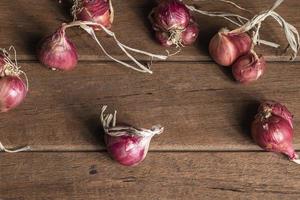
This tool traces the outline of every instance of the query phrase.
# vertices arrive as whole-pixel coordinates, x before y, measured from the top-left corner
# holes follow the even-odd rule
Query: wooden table
[[[213,63],[207,52],[207,45],[210,37],[221,27],[233,27],[221,19],[196,16],[201,31],[199,41],[193,46],[184,48],[180,54],[172,57],[166,62],[155,62],[153,66],[154,74],[148,75],[129,70],[111,61],[100,51],[87,34],[77,28],[67,33],[77,45],[80,56],[80,62],[76,70],[66,73],[47,70],[38,63],[35,56],[35,46],[42,37],[51,33],[64,21],[70,20],[66,4],[58,4],[56,0],[0,0],[1,27],[0,34],[0,47],[7,48],[12,44],[16,48],[20,64],[30,79],[30,91],[24,103],[14,111],[0,115],[0,141],[9,148],[18,145],[30,145],[33,151],[14,154],[0,153],[0,199],[5,200],[100,199],[237,199],[300,199],[300,167],[280,155],[264,152],[252,142],[249,132],[249,126],[259,102],[264,99],[273,99],[285,103],[295,116],[295,130],[294,147],[300,151],[300,71],[299,62],[286,62],[290,55],[281,53],[286,44],[284,36],[276,23],[268,19],[262,32],[262,38],[272,41],[277,41],[282,45],[282,49],[274,49],[264,46],[258,48],[258,52],[263,54],[269,62],[267,72],[259,81],[247,86],[236,84],[232,79],[229,71]],[[152,140],[150,151],[145,161],[137,167],[130,168],[121,166],[110,159],[105,151],[99,120],[100,107],[105,104],[119,111],[119,121],[145,127],[160,123],[165,126],[165,132]],[[142,0],[120,1],[114,0],[116,14],[113,29],[121,41],[130,46],[157,53],[164,53],[164,49],[155,42],[146,15],[153,5],[152,1]],[[300,30],[300,2],[296,0],[287,0],[277,11]],[[248,1],[236,0],[236,2],[256,13],[269,7],[274,0]],[[105,47],[116,57],[127,60],[104,33],[98,33]],[[204,10],[224,10],[224,4],[220,3],[198,2]],[[227,5],[226,11],[240,12],[234,8]],[[138,59],[145,60],[145,56]]]

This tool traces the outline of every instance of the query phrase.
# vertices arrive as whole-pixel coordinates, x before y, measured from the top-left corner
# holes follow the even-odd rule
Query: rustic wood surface
[[[300,191],[299,166],[289,162],[279,156],[269,153],[204,153],[195,152],[191,153],[150,153],[145,161],[138,167],[129,168],[121,166],[115,163],[104,153],[22,153],[14,155],[0,154],[1,158],[0,167],[5,170],[0,170],[0,199],[15,200],[27,199],[34,200],[62,200],[87,199],[91,200],[105,199],[109,200],[118,199],[149,199],[153,200],[170,199],[180,200],[185,199],[259,199],[299,199]]]
[[[257,51],[265,56],[269,62],[266,74],[258,81],[250,85],[243,86],[235,83],[229,70],[218,66],[212,62],[207,53],[207,45],[212,35],[221,27],[235,28],[223,20],[195,15],[196,20],[200,25],[200,40],[194,45],[183,49],[181,53],[172,57],[166,62],[154,62],[152,68],[155,74],[151,75],[137,73],[112,62],[99,51],[90,38],[79,29],[69,30],[68,35],[77,45],[80,56],[80,62],[76,70],[66,73],[49,71],[36,62],[35,51],[38,42],[42,37],[51,33],[63,22],[70,21],[67,0],[60,5],[57,0],[21,1],[0,0],[1,27],[0,32],[0,47],[7,48],[11,45],[15,45],[20,63],[30,80],[30,92],[22,105],[13,111],[0,115],[0,141],[7,147],[30,145],[32,152],[14,154],[0,153],[0,200],[105,199],[193,199],[300,199],[299,166],[290,162],[283,156],[264,152],[254,144],[249,134],[249,126],[254,116],[259,102],[265,99],[277,100],[286,104],[295,116],[295,130],[294,147],[300,151],[300,67],[300,62],[286,62],[290,54],[281,54],[286,45],[285,39],[280,29],[272,20],[268,20],[262,31],[262,38],[280,43],[282,48],[277,49],[261,46]],[[153,138],[149,153],[145,161],[139,167],[129,168],[120,166],[110,159],[105,151],[99,119],[100,108],[106,103],[111,109],[118,109],[118,122],[126,123],[147,128],[160,122],[166,129],[162,135]],[[121,41],[130,46],[157,53],[165,53],[165,50],[154,41],[147,15],[155,1],[139,0],[123,1],[113,0],[116,13],[113,29]],[[277,10],[286,20],[300,29],[300,2],[296,0],[287,0]],[[216,1],[185,1],[198,6],[204,10],[224,10],[243,14],[233,7]],[[274,0],[250,1],[236,0],[235,2],[255,13],[270,7]],[[104,33],[98,33],[104,45],[113,55],[123,60],[127,60]],[[141,60],[146,61],[147,57],[137,56]]]
[[[151,146],[151,150],[224,150],[228,151],[245,150],[256,150],[260,149],[253,143],[248,131],[251,121],[255,114],[259,101],[266,99],[274,99],[286,103],[295,116],[295,147],[300,148],[300,118],[300,106],[298,102],[300,82],[299,76],[300,70],[298,63],[285,63],[284,68],[282,63],[269,63],[266,75],[254,84],[244,86],[236,84],[230,77],[228,73],[214,64],[206,63],[195,63],[170,62],[166,63],[155,63],[153,75],[146,75],[123,68],[113,63],[80,63],[75,71],[66,73],[47,70],[39,64],[33,63],[22,63],[24,69],[29,75],[31,89],[23,105],[13,111],[0,116],[1,139],[3,143],[9,146],[16,144],[28,144],[36,151],[67,150],[71,151],[104,149],[102,141],[102,132],[99,120],[101,105],[108,104],[111,109],[118,109],[118,122],[149,128],[155,124],[163,124],[166,129],[165,133],[155,138]],[[281,77],[277,79],[279,73]]]

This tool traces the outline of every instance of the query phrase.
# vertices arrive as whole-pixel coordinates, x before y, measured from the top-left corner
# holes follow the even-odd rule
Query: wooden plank
[[[84,199],[95,200],[101,199],[105,200],[116,199],[172,199],[176,200],[187,199],[282,199],[299,199],[300,195],[299,167],[295,164],[288,161],[279,156],[269,153],[150,153],[146,159],[140,166],[132,168],[120,166],[114,162],[104,153],[23,153],[11,155],[1,153],[0,172],[0,199],[7,200],[50,200]]]
[[[209,63],[155,63],[153,75],[140,74],[113,63],[81,63],[76,70],[68,73],[50,71],[35,63],[25,63],[21,64],[28,75],[30,80],[30,91],[23,105],[11,112],[0,115],[0,141],[9,147],[28,144],[36,151],[47,151],[60,150],[64,151],[99,150],[104,149],[99,121],[100,106],[106,104],[112,109],[117,109],[119,122],[128,123],[140,127],[148,128],[155,124],[162,124],[167,129],[164,133],[153,140],[151,150],[213,151],[218,150],[234,151],[241,150],[259,150],[249,135],[249,125],[256,111],[258,101],[265,99],[272,99],[284,102],[295,116],[295,147],[300,150],[300,135],[298,134],[300,125],[300,107],[299,100],[300,94],[299,63],[269,63],[266,75],[257,82],[253,84],[245,86],[237,84],[229,77],[230,72]]]
[[[0,47],[4,48],[13,45],[17,48],[19,60],[36,60],[35,53],[36,46],[38,42],[42,37],[51,33],[63,22],[71,20],[69,14],[68,6],[64,4],[59,5],[57,0],[40,0],[38,3],[34,0],[29,0],[25,1],[19,0],[12,1],[8,0],[2,0],[0,3],[0,12],[2,18],[0,36]],[[155,42],[147,17],[150,10],[153,6],[153,1],[142,0],[132,0],[130,1],[114,1],[114,5],[116,13],[113,29],[121,41],[133,47],[138,48],[157,53],[165,53],[164,49]],[[207,51],[207,44],[214,33],[220,28],[225,26],[235,28],[227,23],[222,19],[204,17],[204,16],[195,15],[197,21],[200,25],[201,32],[199,41],[193,47],[187,47],[179,54],[169,59],[175,61],[205,61],[210,60]],[[281,50],[264,47],[260,48],[258,52],[266,56],[267,60],[289,60],[289,55],[281,55],[282,50],[287,46],[284,37],[277,24],[270,20],[263,29],[262,34],[262,38],[272,41],[278,41],[282,46]],[[68,34],[77,45],[79,50],[80,60],[108,60],[88,36],[81,31],[77,30],[71,30]],[[299,30],[300,26],[300,15],[298,11],[300,4],[299,0],[290,0],[284,2],[278,10],[287,21],[295,25]],[[236,0],[235,2],[243,6],[256,13],[268,8],[275,1],[271,0],[257,0],[249,2],[248,1]],[[217,3],[187,1],[187,3],[195,3],[204,10],[218,11],[227,10],[225,11],[240,13],[237,9],[223,3]],[[127,59],[116,47],[110,39],[102,33],[98,34],[102,40],[104,45],[109,51],[113,55],[121,59]],[[144,57],[138,56],[139,59],[147,59]],[[249,18],[251,15],[246,14]],[[170,50],[175,52],[175,49]]]

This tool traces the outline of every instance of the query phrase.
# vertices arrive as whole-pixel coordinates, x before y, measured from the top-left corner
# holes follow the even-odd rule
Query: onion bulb
[[[15,60],[15,64],[9,57],[9,55],[7,51],[3,49],[1,49],[0,60],[0,112],[6,112],[15,108],[22,103],[26,96],[28,91],[28,82],[26,74],[21,70],[17,63],[16,58]],[[21,75],[23,75],[26,79],[26,83],[22,80]],[[15,50],[12,46],[11,49],[12,47],[15,52]]]
[[[161,134],[164,128],[159,125],[154,126],[150,129],[142,129],[144,128],[139,129],[129,126],[116,126],[116,111],[114,115],[110,114],[106,114],[104,113],[107,107],[107,106],[102,107],[101,119],[102,125],[105,131],[104,138],[106,144],[107,150],[111,157],[119,163],[126,166],[135,166],[142,162],[145,158],[147,154],[151,140],[154,135]]]
[[[284,106],[279,103],[273,102],[270,105],[268,102],[262,104],[259,109],[259,111],[254,120],[252,124],[251,133],[254,140],[259,146],[267,151],[275,152],[280,153],[287,155],[290,160],[300,164],[299,158],[293,147],[292,143],[293,137],[293,128],[292,124],[291,115],[289,111]],[[287,118],[282,116],[289,116],[287,121]],[[278,113],[278,108],[280,108],[280,112]],[[275,109],[271,106],[274,105]]]
[[[188,9],[184,3],[178,0],[166,0],[159,2],[157,7],[153,8],[149,16],[153,28],[156,33],[156,38],[161,45],[165,46],[169,46],[173,45],[180,46],[189,45],[193,43],[197,39],[199,30],[198,26],[193,20]]]
[[[51,69],[56,70],[68,71],[73,70],[76,66],[78,62],[78,57],[76,47],[74,43],[71,40],[70,41],[66,35],[65,28],[63,24],[61,27],[56,30],[53,34],[43,39],[40,43],[37,50],[37,56],[40,62],[44,65]]]
[[[247,33],[232,33],[226,29],[221,29],[211,40],[209,44],[209,52],[213,60],[220,65],[225,66],[230,66],[241,56],[246,54],[250,51],[252,43],[252,41],[250,37]]]
[[[232,66],[232,72],[234,77],[238,82],[243,83],[249,83],[254,81],[260,78],[264,73],[266,69],[266,63],[264,58],[265,57],[261,56],[260,57],[253,51],[237,59]]]
[[[88,21],[97,23],[102,25],[106,27],[107,28],[111,28],[112,22],[113,24],[114,14],[113,8],[110,0],[74,0],[74,3],[72,9],[72,14],[75,20]],[[102,28],[98,26],[93,26],[95,30],[99,30]]]

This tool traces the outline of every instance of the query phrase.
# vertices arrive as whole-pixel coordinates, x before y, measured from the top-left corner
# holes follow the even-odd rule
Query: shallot
[[[179,0],[166,0],[164,1],[160,1],[158,5],[150,12],[149,18],[153,28],[156,33],[156,38],[160,44],[164,46],[168,46],[175,45],[178,47],[180,46],[189,45],[195,42],[198,36],[199,29],[197,24],[194,21],[189,11],[184,3]]]
[[[159,125],[156,125],[149,129],[140,128],[138,129],[131,126],[116,126],[116,110],[114,114],[104,114],[108,106],[103,106],[101,114],[101,122],[105,132],[104,138],[106,144],[107,150],[111,157],[119,163],[126,166],[135,166],[142,162],[145,158],[147,154],[152,136],[160,134],[163,132],[164,128]]]
[[[229,30],[225,29],[221,29],[211,40],[209,44],[209,52],[214,61],[220,65],[225,66],[231,66],[236,60],[238,58],[243,55],[247,54],[250,50],[252,45],[252,41],[250,37],[247,33],[231,33]]]
[[[28,91],[28,80],[25,72],[22,71],[18,65],[16,58],[16,54],[15,50],[12,46],[10,49],[13,49],[15,54],[15,62],[12,61],[9,57],[9,56],[8,52],[4,49],[0,49],[1,53],[0,60],[0,112],[6,112],[10,110],[15,108],[22,103],[26,96]],[[21,79],[22,74],[24,76],[26,81],[24,82],[22,78]]]
[[[292,116],[290,112],[286,108],[286,107],[279,103],[273,101],[264,103],[260,106],[258,114],[255,117],[255,119],[252,124],[251,133],[254,140],[259,146],[267,151],[275,152],[280,153],[287,155],[290,160],[299,164],[300,164],[299,157],[295,151],[292,144],[293,136]]]
[[[75,44],[67,37],[66,32],[65,24],[64,24],[56,30],[53,34],[43,39],[40,43],[37,50],[37,56],[40,62],[44,65],[53,70],[57,70],[68,71],[73,70],[76,66],[78,62],[78,56]]]
[[[234,63],[232,66],[232,72],[234,77],[238,82],[243,83],[249,83],[254,81],[260,78],[264,73],[266,69],[266,64],[265,60],[263,56],[259,56],[253,51],[252,51],[247,54],[238,58]]]
[[[66,70],[72,70],[76,66],[78,58],[75,46],[66,36],[65,33],[68,28],[75,27],[80,27],[88,33],[101,49],[104,53],[107,56],[114,61],[124,66],[140,72],[153,74],[154,73],[150,70],[150,66],[146,66],[139,62],[134,56],[129,53],[130,52],[138,53],[150,57],[152,62],[153,58],[164,60],[168,59],[168,55],[159,55],[151,53],[141,50],[130,47],[120,42],[114,33],[101,24],[93,22],[87,21],[74,21],[67,24],[63,24],[52,36],[48,37],[42,41],[38,49],[38,57],[41,63],[53,69]],[[104,32],[113,38],[117,45],[136,66],[117,59],[110,55],[105,49],[97,37],[93,28],[97,26],[101,28]]]
[[[94,22],[100,24],[101,24],[107,28],[111,28],[111,26],[113,22],[114,16],[114,12],[112,4],[112,0],[92,0],[94,1],[88,0],[74,0],[74,1],[71,12],[75,21],[77,20]],[[94,30],[98,30],[102,28],[98,26],[94,26]]]
[[[6,112],[16,107],[21,104],[25,97],[28,91],[28,81],[26,73],[22,71],[18,65],[16,57],[16,51],[12,45],[9,50],[13,49],[15,56],[15,60],[14,62],[10,59],[9,54],[5,49],[0,49],[0,112]],[[31,148],[28,146],[22,148],[11,150],[13,149],[7,149],[0,141],[0,151],[4,151],[10,153],[14,153],[28,150]],[[25,84],[21,77],[23,75],[26,80]]]

